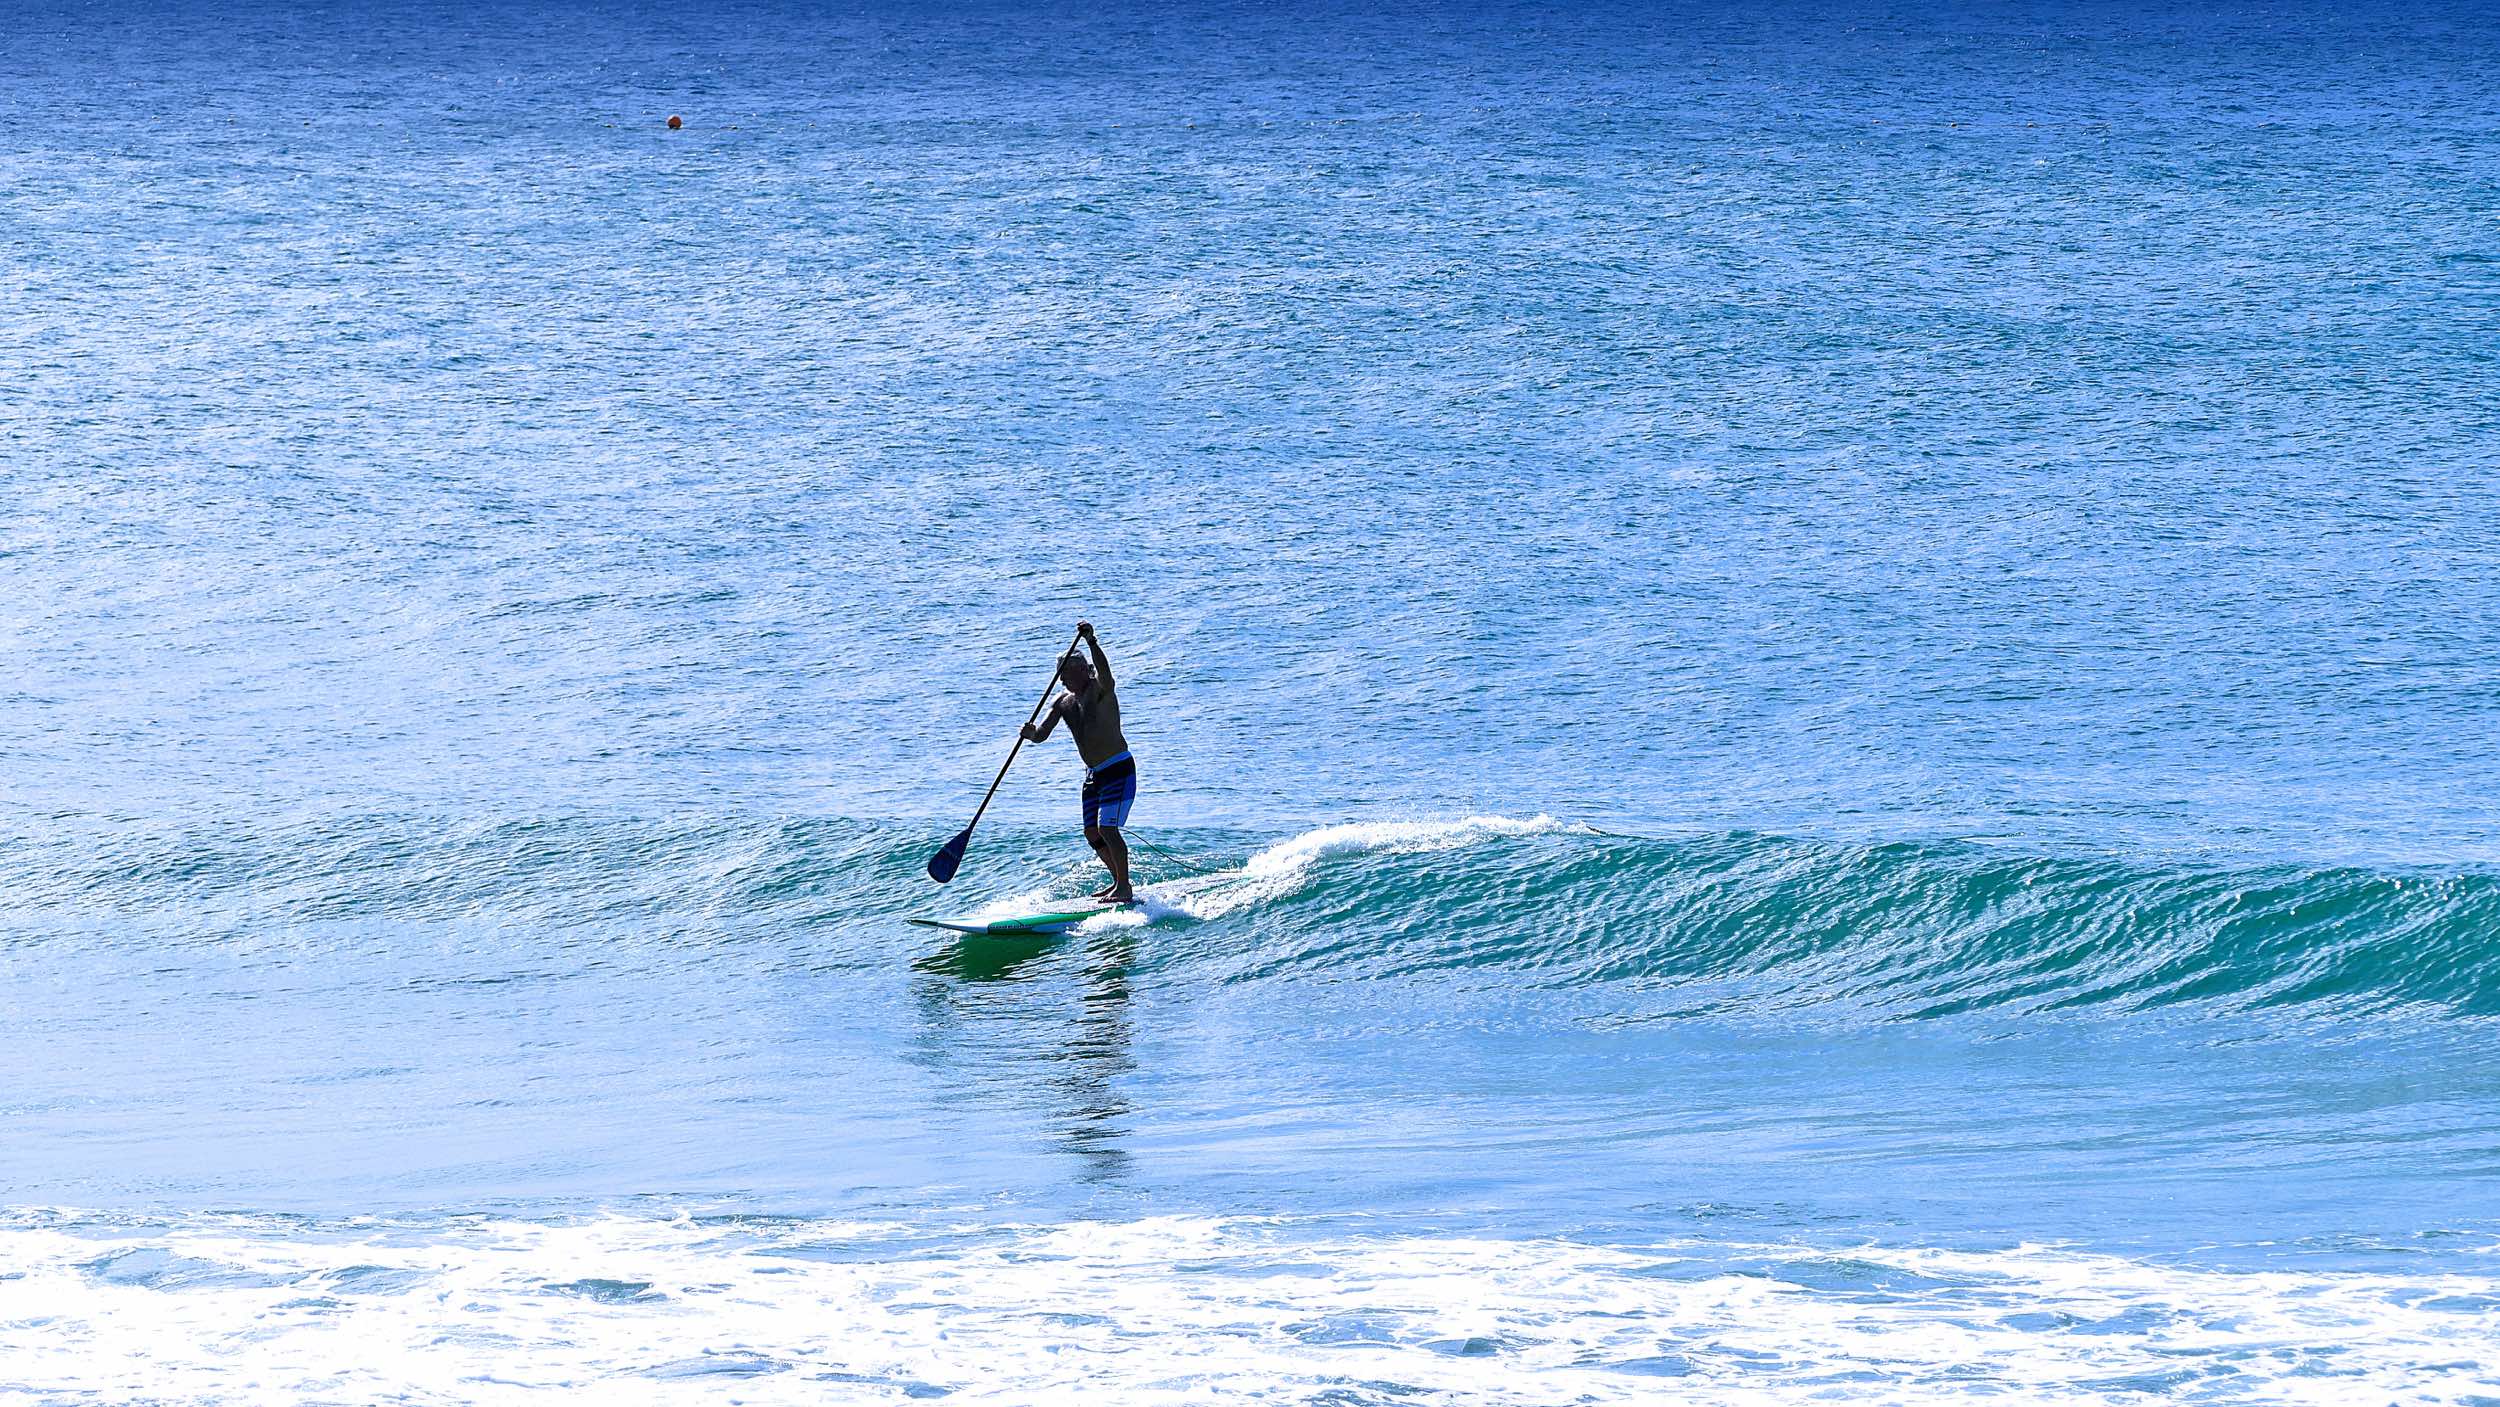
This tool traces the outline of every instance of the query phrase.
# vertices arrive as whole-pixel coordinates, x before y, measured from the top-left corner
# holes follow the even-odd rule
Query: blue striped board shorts
[[[1082,792],[1083,822],[1088,827],[1119,828],[1125,825],[1137,791],[1136,767],[1132,755],[1125,752],[1088,771]]]

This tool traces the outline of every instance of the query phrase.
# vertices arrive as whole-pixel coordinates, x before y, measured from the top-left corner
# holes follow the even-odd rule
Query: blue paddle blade
[[[968,828],[953,838],[930,858],[926,866],[927,872],[934,881],[942,884],[951,880],[959,867],[968,844],[971,832]]]

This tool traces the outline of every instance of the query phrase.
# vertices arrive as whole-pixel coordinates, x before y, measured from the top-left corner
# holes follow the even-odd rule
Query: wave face
[[[1542,986],[1624,982],[1725,989],[1723,1002],[1754,1008],[1821,1008],[1888,1017],[1929,1018],[1969,1013],[2135,1012],[2184,1007],[2358,1015],[2398,1010],[2469,1017],[2500,1013],[2500,875],[2347,869],[2241,868],[2017,855],[1974,844],[1846,845],[1741,833],[1681,839],[1619,837],[1553,823],[1482,818],[1442,825],[1343,826],[1312,832],[1258,852],[1235,874],[1185,880],[1163,887],[1173,911],[1212,920],[1247,919],[1261,941],[1234,976],[1322,969],[1382,978],[1474,968]],[[1329,932],[1328,941],[1294,942],[1289,934]]]
[[[1541,816],[1330,825],[1263,845],[1216,831],[1140,837],[1141,910],[1095,920],[1085,931],[1188,930],[1140,948],[1142,964],[1185,966],[1218,983],[1292,979],[1429,980],[1534,990],[1628,986],[1689,993],[1686,1014],[1757,1012],[1885,1019],[2214,1011],[2321,1016],[2486,1017],[2500,1013],[2500,874],[2219,865],[2019,854],[1971,843],[1849,844],[1744,833],[1668,838],[1616,836]],[[963,879],[935,891],[917,873],[935,838],[920,826],[857,823],[558,821],[467,826],[367,819],[260,831],[164,833],[95,826],[12,847],[5,868],[23,931],[108,922],[191,936],[317,929],[344,923],[460,924],[475,929],[604,930],[628,946],[659,932],[754,933],[795,926],[835,961],[882,962],[908,934],[891,919],[931,911],[994,917],[1065,899],[1098,877],[1067,836],[1023,829],[984,834]]]

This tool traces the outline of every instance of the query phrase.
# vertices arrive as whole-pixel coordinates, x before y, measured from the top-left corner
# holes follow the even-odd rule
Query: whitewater
[[[616,1402],[819,1402],[834,1398],[992,1402],[1253,1402],[1292,1392],[1325,1401],[1576,1402],[1850,1400],[1964,1401],[1974,1377],[2033,1402],[2103,1402],[2204,1380],[2268,1402],[2477,1401],[2488,1384],[2472,1366],[2500,1330],[2487,1276],[2359,1272],[2302,1276],[2175,1269],[2034,1246],[1987,1254],[1696,1242],[1618,1249],[1177,1217],[1040,1227],[882,1225],[685,1217],[536,1223],[467,1219],[441,1229],[357,1222],[271,1227],[235,1217],[168,1231],[53,1218],[12,1226],[0,1337],[13,1389],[39,1396],[214,1396],[236,1388],[306,1400],[518,1401],[588,1389]]]

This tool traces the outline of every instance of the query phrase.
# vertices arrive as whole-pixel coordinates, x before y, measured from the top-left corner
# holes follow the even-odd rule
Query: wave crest
[[[1382,978],[1469,972],[1544,986],[1628,982],[1692,987],[1704,1006],[1852,1008],[1871,1015],[1929,1019],[1976,1011],[2142,1010],[2193,1005],[2351,1014],[2410,1008],[2448,1015],[2500,1015],[2500,877],[2482,874],[2205,866],[2011,855],[1973,844],[1844,845],[1741,833],[1675,840],[1612,836],[1552,821],[1477,817],[1456,822],[1327,827],[1266,848],[1230,872],[1155,886],[1162,913],[1245,925],[1227,951],[1229,976],[1258,977],[1317,969]]]

